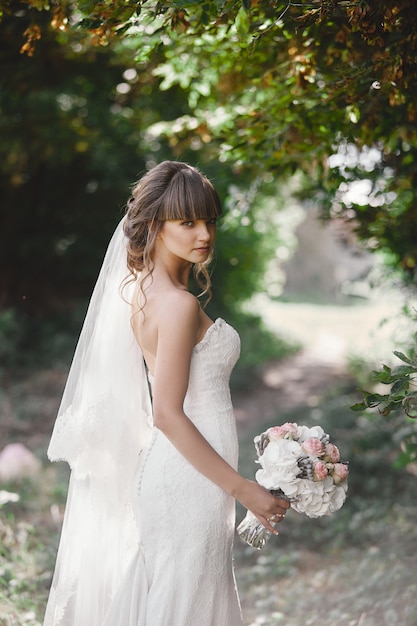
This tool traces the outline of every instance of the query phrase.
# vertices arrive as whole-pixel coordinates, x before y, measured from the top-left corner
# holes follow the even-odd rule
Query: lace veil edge
[[[44,624],[50,626],[83,624],[102,626],[106,608],[117,589],[129,559],[135,552],[139,538],[132,510],[132,487],[142,451],[150,441],[152,413],[148,382],[142,353],[135,339],[131,326],[131,300],[134,283],[127,284],[122,293],[121,286],[128,273],[126,241],[121,220],[110,242],[93,292],[68,376],[48,450],[48,456],[51,461],[65,460],[72,467],[70,485],[56,566]]]

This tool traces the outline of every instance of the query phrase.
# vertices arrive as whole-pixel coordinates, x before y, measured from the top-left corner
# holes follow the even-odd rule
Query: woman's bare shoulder
[[[198,299],[192,294],[185,290],[175,288],[173,289],[167,289],[164,293],[160,293],[156,303],[158,311],[158,318],[161,323],[176,324],[187,325],[191,322],[198,323],[200,312],[200,305]]]
[[[200,305],[196,297],[189,292],[175,288],[157,290],[151,294],[143,309],[137,312],[132,319],[132,327],[138,342],[144,352],[149,366],[153,369],[152,360],[156,354],[158,347],[165,346],[167,350],[173,350],[178,342],[183,345],[189,344],[193,345],[198,338],[200,314]]]

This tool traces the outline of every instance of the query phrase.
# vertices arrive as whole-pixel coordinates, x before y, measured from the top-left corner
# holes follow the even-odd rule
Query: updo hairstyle
[[[141,178],[132,190],[132,195],[127,204],[126,216],[124,224],[124,231],[127,238],[127,266],[134,280],[145,267],[152,275],[153,267],[153,257],[156,239],[164,221],[171,220],[194,220],[215,218],[221,214],[221,204],[217,193],[212,184],[198,169],[182,162],[164,161],[153,168]],[[210,279],[207,268],[211,260],[211,255],[205,262],[194,265],[194,273],[197,283],[202,289],[201,295],[210,294]]]

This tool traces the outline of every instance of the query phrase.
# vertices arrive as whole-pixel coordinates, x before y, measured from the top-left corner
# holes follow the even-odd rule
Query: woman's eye
[[[193,225],[193,221],[184,221],[182,224],[182,225],[187,226],[191,226]]]
[[[216,225],[217,221],[217,218],[213,218],[207,221],[209,222],[206,222],[210,225]]]

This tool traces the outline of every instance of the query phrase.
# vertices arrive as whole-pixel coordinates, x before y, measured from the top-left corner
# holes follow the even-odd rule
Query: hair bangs
[[[158,220],[162,221],[171,220],[185,220],[208,219],[218,217],[222,213],[221,204],[218,195],[211,182],[201,176],[201,174],[192,168],[179,170],[172,178],[163,196],[158,216]]]

